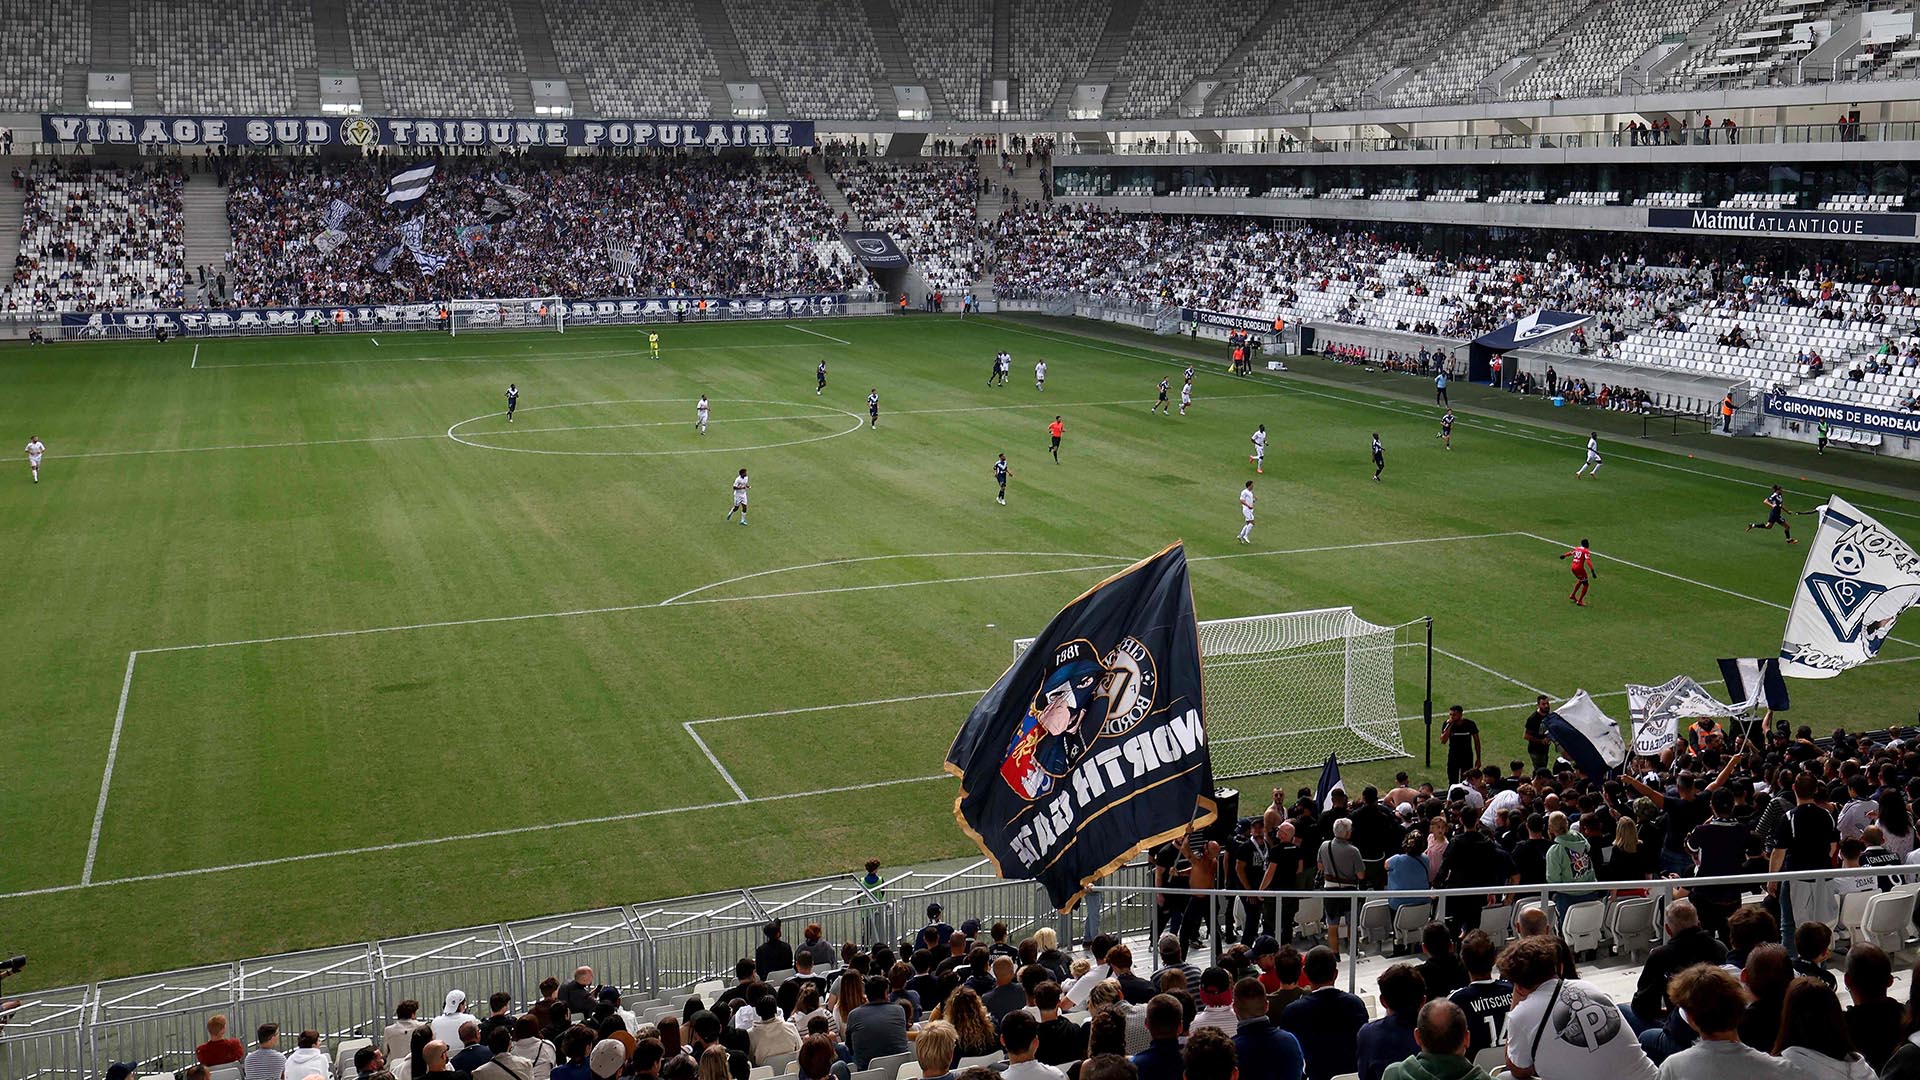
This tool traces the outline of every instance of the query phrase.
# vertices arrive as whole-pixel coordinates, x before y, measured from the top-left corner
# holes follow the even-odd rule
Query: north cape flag
[[[385,202],[390,205],[398,203],[412,203],[424,195],[437,169],[437,165],[429,163],[394,174],[389,180],[384,196]]]
[[[1590,778],[1598,779],[1613,775],[1627,760],[1626,748],[1617,723],[1603,713],[1584,690],[1577,690],[1575,695],[1548,715],[1545,724],[1548,736],[1560,747],[1565,757]]]
[[[1780,661],[1776,658],[1719,659],[1718,664],[1730,698],[1735,703],[1734,707],[1743,713],[1764,709],[1786,711],[1790,706],[1788,689],[1780,671]]]
[[[1837,496],[1831,498],[1808,545],[1808,552],[1791,607],[1779,655],[1782,676],[1824,680],[1876,657],[1900,614],[1920,601],[1920,553],[1869,515]]]
[[[1214,822],[1214,785],[1204,723],[1198,636],[1184,550],[1178,543],[1091,588],[1063,609],[974,707],[949,750],[945,768],[962,779],[954,815],[1004,878],[1038,880],[1057,909],[1068,911],[1090,885],[1147,848]]]

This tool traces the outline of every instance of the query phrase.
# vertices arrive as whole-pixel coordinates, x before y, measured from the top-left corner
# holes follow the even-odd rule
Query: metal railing
[[[1920,139],[1920,124],[1913,121],[1837,121],[1818,123],[1721,127],[1677,126],[1637,142],[1620,129],[1516,134],[1436,135],[1360,138],[1278,137],[1205,143],[1168,136],[1120,142],[1063,140],[1056,153],[1064,157],[1095,155],[1148,156],[1238,155],[1273,155],[1307,153],[1379,153],[1453,151],[1505,151],[1602,148],[1643,149],[1745,145],[1798,145],[1855,142],[1899,142]]]

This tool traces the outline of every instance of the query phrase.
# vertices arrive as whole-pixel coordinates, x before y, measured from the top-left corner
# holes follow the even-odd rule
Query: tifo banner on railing
[[[1249,316],[1196,308],[1181,308],[1181,322],[1190,324],[1196,322],[1206,326],[1261,332],[1273,332],[1273,321],[1255,316]]]
[[[812,121],[766,121],[744,122],[604,119],[513,119],[354,117],[294,117],[179,115],[110,116],[90,114],[42,114],[42,141],[63,145],[154,145],[235,146],[248,148],[338,146],[353,147],[610,147],[765,148],[813,146],[815,139]]]
[[[843,241],[863,265],[873,269],[902,269],[908,265],[908,257],[902,252],[889,234],[870,231],[846,231],[842,233]]]
[[[1916,237],[1916,215],[1909,213],[1860,213],[1813,211],[1648,208],[1648,228],[1692,230],[1716,233],[1759,233],[1816,236]]]
[[[1920,436],[1920,412],[1897,412],[1872,408],[1846,403],[1815,400],[1782,394],[1766,394],[1762,405],[1767,415],[1812,423],[1824,420],[1828,423],[1890,435],[1910,437]]]
[[[114,336],[150,333],[163,328],[172,333],[287,332],[310,328],[316,318],[325,329],[425,329],[438,325],[443,304],[437,301],[407,304],[63,313],[59,319],[65,337]],[[771,318],[844,314],[849,303],[847,294],[811,293],[781,296],[702,296],[562,300],[561,313],[568,325],[605,325],[674,318]],[[537,309],[540,301],[502,301],[497,322],[503,326],[532,326],[551,321]],[[461,314],[466,325],[484,324],[486,320],[469,306]]]

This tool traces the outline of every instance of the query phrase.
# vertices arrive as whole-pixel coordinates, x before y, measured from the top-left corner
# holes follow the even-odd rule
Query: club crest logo
[[[1833,574],[1809,574],[1805,580],[1810,593],[1838,640],[1846,642],[1857,641],[1864,627],[1871,603],[1888,590],[1883,586]],[[1839,554],[1836,550],[1836,565]]]
[[[1000,769],[1003,780],[1021,797],[1032,801],[1050,793],[1095,740],[1123,735],[1153,711],[1158,691],[1158,669],[1150,649],[1130,635],[1103,655],[1086,639],[1073,639],[1057,647],[1020,725],[1009,744]]]
[[[870,238],[857,239],[857,245],[863,253],[874,256],[886,254],[888,250],[888,244],[882,240]]]
[[[342,121],[339,128],[339,138],[343,145],[362,148],[376,146],[379,142],[378,128],[372,121],[363,117],[354,117]]]

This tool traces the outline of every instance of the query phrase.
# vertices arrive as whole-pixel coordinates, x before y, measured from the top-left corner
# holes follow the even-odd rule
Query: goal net
[[[1224,778],[1317,767],[1332,753],[1345,763],[1406,756],[1397,710],[1394,671],[1398,628],[1373,624],[1356,615],[1351,606],[1199,622],[1206,724],[1215,777]],[[1031,638],[1015,641],[1016,656],[1033,643]]]
[[[564,305],[559,297],[510,297],[506,298],[469,298],[455,299],[448,302],[448,333],[455,336],[462,332],[501,329],[549,329],[560,332],[565,330]]]

